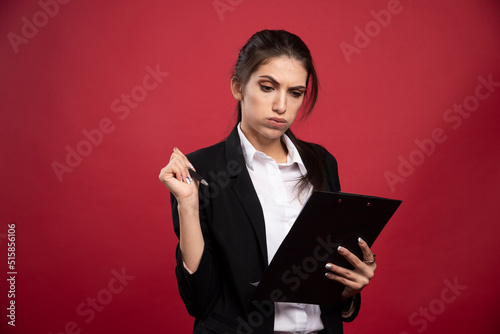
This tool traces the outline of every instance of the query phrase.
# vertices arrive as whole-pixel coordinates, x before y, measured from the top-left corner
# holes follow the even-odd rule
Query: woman
[[[253,35],[241,50],[231,80],[231,90],[237,102],[238,121],[236,126],[225,141],[185,156],[179,149],[175,148],[168,165],[162,169],[159,177],[171,192],[174,228],[178,238],[176,274],[180,293],[189,313],[195,317],[194,333],[342,333],[342,321],[352,321],[359,310],[360,292],[369,282],[376,268],[374,256],[364,241],[359,240],[365,261],[361,261],[347,249],[340,247],[338,251],[354,266],[354,271],[330,264],[325,265],[325,278],[345,284],[340,303],[335,306],[329,306],[288,303],[250,302],[256,283],[260,280],[276,251],[312,190],[340,191],[336,159],[322,147],[298,140],[289,130],[300,109],[304,108],[304,119],[311,113],[318,95],[318,81],[309,50],[299,37],[283,30],[275,31],[264,30]],[[193,168],[209,182],[209,187],[201,186],[191,179],[188,168]]]

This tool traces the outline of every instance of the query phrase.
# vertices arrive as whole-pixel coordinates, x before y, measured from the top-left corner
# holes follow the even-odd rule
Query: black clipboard
[[[326,270],[324,266],[329,262],[352,269],[352,265],[336,251],[339,245],[345,247],[362,259],[363,255],[357,241],[360,236],[371,247],[382,230],[402,202],[398,200],[357,194],[314,191],[304,206],[293,226],[278,249],[263,277],[255,289],[252,300],[259,301],[288,302],[328,305],[332,305],[338,302],[344,286],[325,277]]]

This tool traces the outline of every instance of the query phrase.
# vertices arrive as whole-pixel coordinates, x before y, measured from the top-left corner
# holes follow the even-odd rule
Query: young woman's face
[[[300,61],[287,57],[271,58],[268,63],[260,66],[251,75],[241,94],[236,94],[233,84],[233,93],[241,102],[242,117],[241,128],[247,138],[253,143],[257,142],[262,144],[266,144],[280,138],[283,134],[292,124],[304,99],[308,74]]]

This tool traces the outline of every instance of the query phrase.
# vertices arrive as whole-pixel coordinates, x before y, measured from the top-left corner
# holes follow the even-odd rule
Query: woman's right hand
[[[173,152],[170,158],[169,164],[160,171],[159,179],[169,190],[176,198],[180,205],[182,203],[197,205],[198,203],[198,182],[190,177],[188,168],[195,169],[183,153],[178,148],[174,148]]]
[[[165,185],[176,198],[178,203],[179,231],[179,246],[185,267],[193,274],[197,269],[201,260],[205,245],[199,217],[198,181],[191,179],[188,168],[194,168],[184,154],[179,149],[175,148],[167,166],[162,169],[159,176],[160,181]]]

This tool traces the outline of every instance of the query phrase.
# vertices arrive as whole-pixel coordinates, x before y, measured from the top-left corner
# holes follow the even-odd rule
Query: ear
[[[239,81],[236,77],[233,76],[231,79],[231,90],[233,95],[236,100],[241,101],[243,100],[242,87]]]

